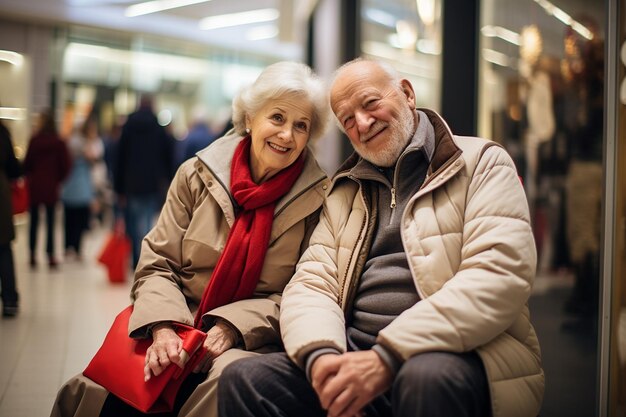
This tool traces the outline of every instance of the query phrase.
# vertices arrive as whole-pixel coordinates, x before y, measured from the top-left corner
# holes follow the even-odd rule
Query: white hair
[[[329,85],[331,90],[338,77],[345,69],[355,64],[362,63],[371,63],[378,66],[388,77],[391,84],[401,92],[402,90],[402,78],[398,71],[389,63],[376,59],[364,57],[359,57],[341,65],[338,69],[335,70],[330,80]],[[343,134],[345,133],[345,129],[341,123],[337,118],[334,118],[336,124]]]
[[[252,118],[263,108],[267,101],[287,95],[298,95],[309,101],[313,108],[310,132],[310,139],[314,140],[323,135],[327,127],[330,114],[327,90],[323,81],[312,72],[311,68],[301,63],[284,61],[270,65],[263,70],[254,83],[242,89],[234,99],[232,105],[232,119],[235,131],[240,135],[245,135],[246,117]]]

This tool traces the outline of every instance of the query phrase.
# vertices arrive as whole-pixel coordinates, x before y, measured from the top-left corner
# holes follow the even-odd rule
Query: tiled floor
[[[62,262],[57,271],[50,271],[42,261],[37,269],[31,270],[28,264],[27,224],[23,223],[17,226],[18,236],[13,245],[18,288],[21,297],[19,314],[16,318],[0,320],[0,417],[43,417],[49,415],[52,403],[61,384],[71,376],[82,371],[99,346],[116,313],[129,303],[129,282],[122,284],[109,284],[105,270],[94,260],[107,233],[104,228],[95,228],[85,236],[85,256],[83,262],[71,261]]]

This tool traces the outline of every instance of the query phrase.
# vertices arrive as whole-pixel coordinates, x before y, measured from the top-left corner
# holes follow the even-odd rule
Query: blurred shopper
[[[107,176],[107,167],[104,158],[104,143],[99,134],[97,119],[91,118],[85,127],[84,132],[86,150],[90,157],[90,174],[94,192],[94,196],[91,206],[91,213],[96,216],[89,216],[94,217],[101,223],[104,221],[104,212],[107,205],[107,199],[110,200],[111,191]]]
[[[59,192],[61,184],[68,174],[70,169],[70,161],[66,145],[61,139],[57,131],[56,124],[52,111],[46,110],[40,115],[38,129],[30,141],[24,163],[24,169],[28,183],[30,203],[30,232],[29,236],[30,254],[30,266],[35,268],[37,261],[36,255],[37,243],[37,236],[39,221],[39,207],[44,206],[46,214],[47,230],[46,251],[48,258],[48,263],[51,268],[55,268],[57,264],[54,245],[55,207],[59,199]]]
[[[162,204],[165,191],[173,174],[173,148],[172,143],[164,129],[159,123],[152,107],[152,98],[145,94],[141,99],[139,109],[130,115],[122,130],[118,147],[117,164],[114,180],[114,188],[120,204],[125,207],[127,233],[132,243],[132,250],[133,268],[137,265],[140,252],[141,241],[152,227],[154,219]]]
[[[81,242],[83,233],[89,228],[91,209],[95,194],[91,173],[91,165],[98,159],[97,151],[87,143],[95,128],[95,121],[89,118],[80,128],[75,130],[69,141],[69,148],[72,159],[72,169],[62,189],[61,198],[64,207],[65,251],[66,258],[73,256],[81,260]]]
[[[194,112],[193,123],[183,143],[185,144],[185,149],[184,160],[187,160],[195,156],[197,152],[205,148],[216,139],[215,132],[213,132],[207,122],[206,112],[202,109],[196,109]]]
[[[123,120],[116,120],[108,133],[103,137],[104,151],[104,160],[107,172],[107,181],[109,185],[109,188],[113,189],[115,173],[117,170],[117,161],[119,149],[119,141],[123,124],[124,124]],[[122,219],[122,211],[119,206],[117,200],[114,196],[111,196],[110,200],[106,203],[112,207],[114,220]]]
[[[183,383],[174,412],[160,415],[194,417],[213,417],[217,416],[216,389],[219,375],[225,365],[240,358],[280,349],[278,314],[281,292],[293,274],[296,262],[307,245],[309,234],[316,223],[328,181],[308,147],[309,141],[321,136],[327,123],[328,105],[323,83],[303,64],[284,62],[267,67],[252,86],[242,91],[233,101],[235,129],[232,134],[217,140],[180,168],[170,188],[167,199],[156,226],[145,238],[132,292],[134,308],[130,321],[130,336],[138,338],[152,338],[153,342],[147,352],[144,371],[146,380],[158,375],[168,366],[182,366],[181,340],[174,330],[175,323],[194,324],[208,333],[204,346],[208,350],[195,372]],[[51,416],[136,416],[141,414],[84,376],[78,375],[61,387]]]
[[[13,146],[9,132],[0,119],[0,293],[2,301],[2,312],[4,317],[11,317],[17,315],[19,298],[16,286],[15,274],[11,242],[15,236],[11,201],[10,181],[18,178],[21,174],[21,168],[19,162],[15,156]]]

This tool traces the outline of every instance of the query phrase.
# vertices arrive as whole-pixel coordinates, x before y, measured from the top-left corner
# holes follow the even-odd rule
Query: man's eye
[[[354,124],[354,117],[350,117],[346,119],[345,120],[343,124],[344,128],[347,129],[351,128]]]
[[[377,99],[371,99],[365,102],[365,108],[371,108],[377,101]]]

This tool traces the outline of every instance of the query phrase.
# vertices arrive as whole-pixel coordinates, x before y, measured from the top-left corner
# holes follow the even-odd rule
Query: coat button
[[[198,172],[203,172],[203,167],[199,167],[198,170]]]
[[[213,186],[213,182],[211,181],[209,181],[207,185],[209,186],[207,187],[212,187]]]
[[[459,160],[457,160],[455,164],[456,167],[457,165],[457,167],[461,165],[461,161]]]
[[[323,190],[327,190],[328,186],[326,185],[324,185],[322,186]]]

